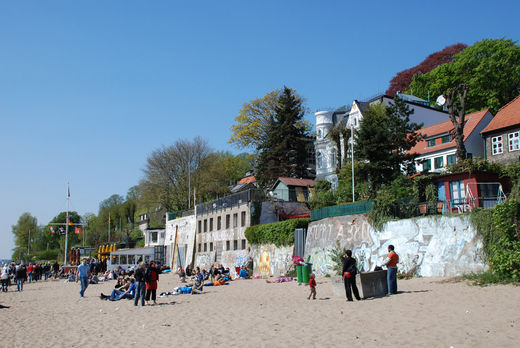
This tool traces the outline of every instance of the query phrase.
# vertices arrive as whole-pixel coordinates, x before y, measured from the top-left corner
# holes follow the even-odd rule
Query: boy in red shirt
[[[316,284],[314,272],[310,274],[309,285],[310,289],[310,293],[308,297],[309,301],[312,295],[313,299],[316,299]]]

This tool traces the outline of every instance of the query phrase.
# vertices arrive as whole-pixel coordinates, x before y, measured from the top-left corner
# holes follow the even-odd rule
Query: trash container
[[[312,272],[312,264],[310,263],[306,263],[302,268],[302,283],[307,284],[309,283],[310,275]]]
[[[297,276],[297,280],[299,284],[302,283],[303,283],[302,271],[303,267],[302,265],[298,265],[296,266]]]

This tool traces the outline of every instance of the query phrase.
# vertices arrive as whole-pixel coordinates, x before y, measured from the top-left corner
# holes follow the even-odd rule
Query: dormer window
[[[435,140],[436,139],[432,139],[428,140],[427,144],[429,144],[426,146],[431,147],[432,147],[436,145]]]
[[[448,143],[452,140],[451,139],[450,135],[446,135],[442,137],[442,144],[447,143]]]

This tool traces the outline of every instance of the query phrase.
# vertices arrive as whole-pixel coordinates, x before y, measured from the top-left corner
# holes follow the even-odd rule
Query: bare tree
[[[466,111],[466,101],[469,88],[469,84],[460,84],[456,87],[450,88],[444,96],[446,100],[446,105],[448,109],[450,120],[452,121],[454,128],[453,132],[456,143],[456,153],[457,161],[462,161],[466,159],[467,153],[464,143],[464,130]]]
[[[206,140],[196,136],[193,141],[185,140],[178,140],[172,145],[155,150],[147,159],[146,167],[143,169],[145,176],[141,182],[141,184],[144,190],[143,195],[147,201],[159,204],[165,209],[169,211],[191,207],[191,194],[196,186],[202,184],[200,178],[200,171],[211,151]]]

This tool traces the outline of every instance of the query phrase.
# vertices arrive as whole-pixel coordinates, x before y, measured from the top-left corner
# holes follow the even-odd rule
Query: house
[[[506,193],[510,191],[511,185],[510,180],[497,174],[481,172],[452,173],[440,175],[437,179],[438,184],[438,200],[441,205],[442,213],[459,213],[472,211],[476,208],[483,208],[485,209],[492,208],[497,204],[504,202],[506,199]]]
[[[232,193],[238,193],[236,192],[246,191],[250,189],[255,189],[257,188],[256,179],[254,175],[249,175],[239,180],[237,183],[231,190]]]
[[[419,129],[419,133],[423,135],[424,139],[418,142],[409,152],[417,154],[416,161],[415,159],[417,172],[443,172],[448,165],[456,162],[456,142],[453,136],[453,132],[454,128],[451,119],[443,122]],[[493,119],[493,114],[487,109],[466,115],[466,122],[464,128],[464,143],[469,157],[477,157],[484,158],[484,144],[480,133]]]
[[[337,154],[339,150],[342,160],[351,156],[348,145],[345,152],[345,145],[341,138],[341,149],[337,149],[337,145],[334,142],[328,135],[331,130],[337,125],[343,122],[347,128],[353,130],[358,128],[363,117],[363,113],[369,105],[380,103],[388,105],[393,101],[394,97],[386,95],[379,95],[366,101],[361,101],[355,100],[349,110],[345,111],[319,111],[315,113],[316,121],[316,138],[315,142],[316,162],[316,180],[325,179],[332,183],[334,187],[337,183],[336,167],[337,165]],[[448,117],[447,112],[429,106],[429,102],[412,95],[398,94],[414,112],[410,117],[411,122],[420,123],[426,126],[430,126],[445,121]]]
[[[311,188],[313,188],[315,184],[315,181],[310,179],[302,179],[294,178],[280,177],[275,183],[271,189],[271,193],[273,198],[289,202],[307,202],[312,194],[311,193]]]
[[[506,164],[520,161],[520,95],[499,110],[493,120],[481,131],[485,144],[485,157],[488,161],[502,164]]]

